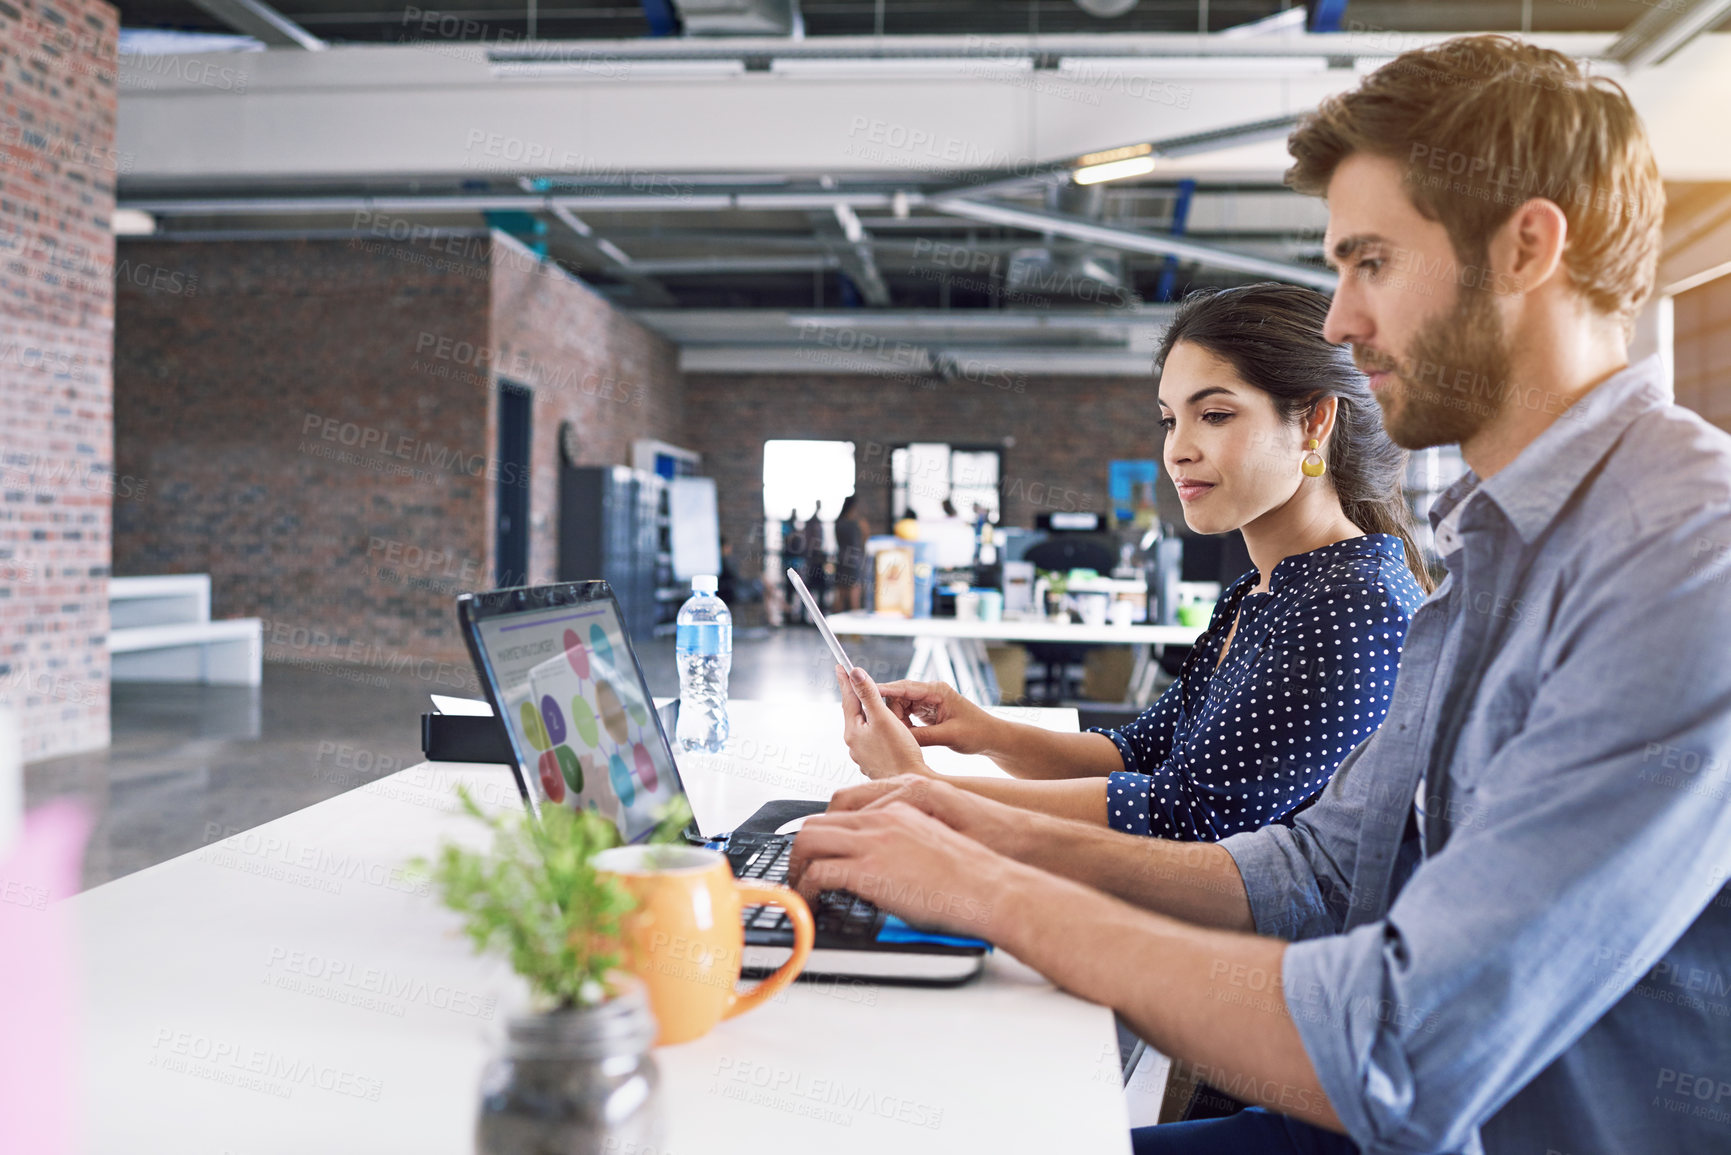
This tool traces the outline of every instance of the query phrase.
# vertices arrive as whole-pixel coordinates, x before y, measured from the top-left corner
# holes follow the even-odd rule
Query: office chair
[[[1108,576],[1119,560],[1115,541],[1108,536],[1093,534],[1056,534],[1028,548],[1022,557],[1037,569],[1065,573],[1078,568],[1091,569]],[[1044,666],[1043,686],[1047,700],[1055,702],[1074,695],[1068,692],[1073,684],[1068,674],[1068,666],[1084,661],[1091,646],[1067,643],[1028,643],[1027,648],[1031,660]]]

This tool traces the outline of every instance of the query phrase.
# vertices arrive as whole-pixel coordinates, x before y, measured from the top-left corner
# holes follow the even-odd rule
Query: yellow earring
[[[1308,441],[1306,447],[1308,451],[1301,463],[1301,470],[1304,475],[1312,478],[1322,476],[1326,470],[1326,463],[1317,451],[1320,442],[1313,438]]]

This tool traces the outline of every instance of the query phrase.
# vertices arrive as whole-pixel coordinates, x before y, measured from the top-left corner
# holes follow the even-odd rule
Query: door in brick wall
[[[495,586],[502,587],[528,584],[529,523],[530,517],[530,464],[532,393],[530,389],[512,382],[501,381],[499,385],[495,546]]]

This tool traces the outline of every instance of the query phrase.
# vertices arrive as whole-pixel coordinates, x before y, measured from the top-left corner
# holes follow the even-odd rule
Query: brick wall
[[[487,540],[482,519],[489,453],[487,379],[474,371],[472,352],[488,342],[488,241],[473,239],[435,265],[423,248],[389,242],[308,241],[195,243],[123,240],[120,256],[161,274],[120,283],[116,337],[116,448],[121,471],[146,480],[149,500],[116,504],[115,570],[119,575],[206,572],[212,576],[214,616],[266,618],[266,661],[349,663],[388,669],[407,661],[454,661],[463,657],[449,604],[456,591],[487,583]]]
[[[451,609],[456,593],[493,585],[493,507],[497,483],[495,374],[534,388],[530,572],[537,581],[551,574],[556,526],[555,437],[562,417],[579,421],[587,461],[625,463],[634,436],[677,437],[680,403],[675,353],[571,278],[540,271],[512,241],[481,236],[440,238],[419,243],[325,241],[190,243],[128,241],[121,256],[159,271],[140,285],[123,281],[118,305],[116,439],[122,470],[148,481],[150,500],[117,504],[115,566],[121,574],[209,572],[216,616],[266,618],[266,661],[354,665],[382,673],[409,669],[436,685],[468,684],[468,660]]]
[[[1675,396],[1678,403],[1695,410],[1720,427],[1731,430],[1731,276],[1723,277],[1674,296],[1673,339]]]
[[[21,713],[25,759],[38,759],[108,744],[107,578],[110,558],[110,493],[119,487],[113,471],[110,358],[113,326],[113,246],[111,228],[116,176],[128,159],[115,153],[117,15],[114,8],[94,0],[16,0],[0,6],[0,300],[0,600],[0,700]]]
[[[893,376],[691,375],[685,381],[686,420],[691,446],[704,454],[706,471],[717,479],[722,533],[732,542],[742,575],[760,572],[763,442],[774,438],[853,441],[860,506],[875,532],[888,532],[890,507],[888,455],[890,445],[915,441],[1003,447],[1004,525],[1032,526],[1039,511],[1057,509],[1106,509],[1108,461],[1118,458],[1159,458],[1160,435],[1154,385],[1145,378],[1029,378],[1021,391],[976,383],[932,385]]]
[[[684,393],[676,347],[614,308],[585,284],[537,261],[522,247],[501,235],[495,244],[492,271],[492,326],[498,375],[533,390],[530,575],[533,582],[552,581],[555,574],[560,424],[573,422],[579,465],[629,464],[633,440],[649,437],[682,444]]]

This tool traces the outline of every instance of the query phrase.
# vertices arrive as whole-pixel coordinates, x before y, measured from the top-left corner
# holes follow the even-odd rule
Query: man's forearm
[[[995,730],[993,748],[983,752],[1015,778],[1036,779],[1102,778],[1124,768],[1122,758],[1112,740],[1104,735],[1053,731],[1026,724],[1006,721]]]
[[[1022,862],[1116,896],[1136,906],[1200,926],[1239,931],[1255,930],[1243,879],[1232,857],[1217,844],[1173,841],[1130,834],[1042,814],[1034,814],[996,849]]]
[[[993,897],[993,938],[1000,946],[1068,991],[1118,1011],[1156,1050],[1194,1065],[1203,1078],[1243,1099],[1339,1132],[1340,1123],[1317,1078],[1280,989],[1285,944],[1270,938],[1186,925],[1163,915],[1133,909],[1121,902],[1024,865],[1007,867]]]

